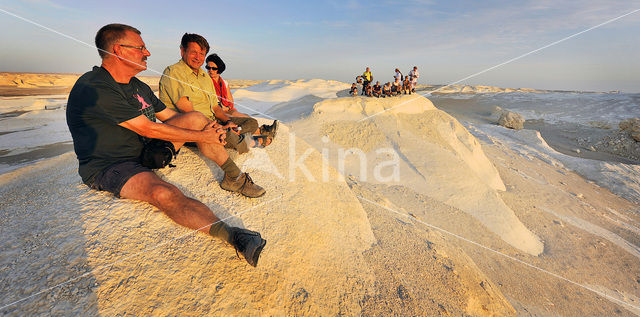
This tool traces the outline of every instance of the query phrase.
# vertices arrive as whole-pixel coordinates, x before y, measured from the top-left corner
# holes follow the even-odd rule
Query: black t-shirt
[[[90,183],[97,174],[108,166],[125,161],[138,160],[144,145],[142,137],[130,130],[117,125],[121,123],[144,114],[150,121],[155,121],[155,113],[163,110],[167,107],[155,96],[149,86],[134,77],[126,84],[118,84],[104,67],[95,67],[80,77],[73,87],[69,95],[66,113],[67,123],[74,142],[74,147],[79,163],[79,173],[84,183]]]

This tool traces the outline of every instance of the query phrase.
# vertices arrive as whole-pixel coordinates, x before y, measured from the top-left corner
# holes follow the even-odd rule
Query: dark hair
[[[217,72],[218,74],[222,74],[226,68],[226,66],[222,59],[215,53],[213,53],[206,58],[206,63],[211,62],[215,63],[216,64],[218,69]]]
[[[206,39],[200,35],[197,34],[185,33],[182,38],[180,47],[186,50],[188,46],[188,44],[192,42],[197,43],[200,47],[200,48],[205,50],[207,54],[209,51],[210,47]]]
[[[119,40],[125,37],[126,31],[130,31],[140,35],[141,33],[139,30],[131,26],[123,24],[118,24],[114,23],[103,26],[97,33],[95,39],[95,44],[98,49],[98,52],[101,58],[106,57],[112,51],[111,47]]]

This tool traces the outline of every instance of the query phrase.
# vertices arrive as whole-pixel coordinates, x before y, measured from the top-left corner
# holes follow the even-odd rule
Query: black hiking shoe
[[[261,238],[260,233],[236,227],[231,227],[230,231],[231,235],[230,240],[231,240],[230,244],[234,247],[239,258],[238,252],[241,253],[247,262],[254,267],[256,267],[258,262],[259,257],[267,241]]]
[[[242,173],[235,179],[229,176],[225,173],[224,179],[220,184],[221,188],[228,191],[237,192],[247,197],[251,198],[255,198],[263,196],[267,192],[262,187],[254,183],[250,176],[246,173]]]

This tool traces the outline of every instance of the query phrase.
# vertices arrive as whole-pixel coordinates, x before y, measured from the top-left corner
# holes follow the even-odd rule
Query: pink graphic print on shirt
[[[140,102],[141,106],[140,111],[151,121],[155,121],[156,118],[154,109],[150,104],[145,101],[143,97],[138,94],[134,94],[133,97],[137,99]]]
[[[140,110],[146,109],[147,108],[152,106],[146,102],[140,95],[136,94],[134,94],[134,96],[142,105],[141,109]]]

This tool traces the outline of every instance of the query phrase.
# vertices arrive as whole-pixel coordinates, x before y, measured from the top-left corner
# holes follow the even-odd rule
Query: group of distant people
[[[268,146],[276,136],[278,123],[259,126],[256,120],[236,110],[228,84],[219,76],[227,67],[217,54],[208,55],[210,47],[205,38],[197,34],[185,33],[180,42],[180,61],[166,68],[159,82],[159,99],[155,96],[150,87],[134,76],[147,68],[147,57],[151,55],[136,28],[122,24],[109,24],[98,30],[95,41],[102,63],[80,77],[69,94],[66,117],[79,163],[78,171],[84,183],[92,189],[109,192],[117,197],[145,201],[155,206],[175,222],[190,229],[201,231],[230,244],[243,255],[250,265],[255,266],[266,242],[258,232],[228,225],[217,217],[209,207],[198,200],[185,196],[181,190],[156,175],[153,170],[168,166],[183,145],[196,146],[203,155],[217,164],[224,173],[220,186],[224,189],[252,198],[264,195],[266,190],[254,183],[248,173],[243,173],[230,157],[225,147],[236,149],[241,155],[254,146]],[[206,61],[206,71],[201,68]]]
[[[393,82],[387,82],[382,86],[378,80],[375,85],[371,85],[373,78],[373,74],[368,66],[366,68],[363,74],[356,77],[356,82],[352,84],[349,94],[353,96],[358,96],[358,88],[357,84],[361,84],[362,86],[360,95],[381,98],[390,97],[405,94],[410,94],[414,93],[419,77],[418,67],[414,66],[412,70],[409,71],[407,76],[403,75],[398,68],[395,69],[394,80]]]

